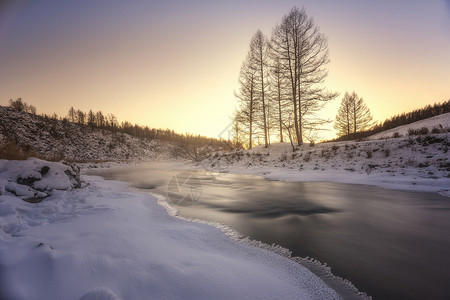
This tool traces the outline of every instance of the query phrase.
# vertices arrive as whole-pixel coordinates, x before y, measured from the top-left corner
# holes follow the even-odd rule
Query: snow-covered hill
[[[218,172],[226,172],[256,174],[263,175],[269,179],[293,181],[326,181],[375,185],[387,188],[421,191],[431,191],[450,196],[450,132],[435,134],[431,133],[433,128],[439,124],[450,124],[450,114],[446,114],[398,128],[377,135],[366,141],[354,141],[323,143],[312,146],[305,144],[293,151],[289,143],[273,144],[266,148],[258,146],[250,150],[238,150],[230,153],[216,152],[196,166]],[[429,134],[405,136],[409,128],[419,129],[425,126],[429,126]],[[399,138],[392,138],[394,132],[400,132]]]
[[[67,122],[30,114],[25,112],[20,112],[11,108],[0,106],[0,146],[4,146],[10,143],[18,145],[23,149],[30,149],[39,156],[49,159],[94,160],[153,159],[157,158],[162,159],[171,158],[169,149],[170,145],[157,140],[145,140],[134,137],[127,134],[115,133],[105,130],[91,128],[87,126],[81,126],[75,123]]]
[[[408,136],[410,130],[416,131],[425,128],[430,132],[435,131],[445,131],[450,132],[450,113],[449,113],[439,115],[426,119],[409,124],[401,126],[375,134],[367,138],[371,140],[376,139],[380,139],[391,138],[395,136]]]

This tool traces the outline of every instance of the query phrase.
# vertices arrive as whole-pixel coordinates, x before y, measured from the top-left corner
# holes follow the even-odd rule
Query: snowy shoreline
[[[429,192],[438,193],[443,196],[450,197],[450,165],[448,147],[449,133],[431,136],[424,136],[379,140],[324,143],[313,146],[303,145],[293,152],[290,144],[284,143],[273,144],[266,148],[259,146],[249,150],[239,150],[231,152],[218,152],[195,164],[190,163],[180,164],[180,168],[204,169],[213,172],[220,172],[254,175],[259,175],[269,180],[274,180],[298,182],[329,182],[375,186],[386,189],[419,192]]]
[[[388,176],[384,174],[365,174],[324,170],[326,171],[301,171],[282,168],[276,169],[268,167],[256,167],[250,168],[232,167],[216,169],[200,166],[184,166],[180,165],[181,168],[194,169],[203,169],[215,173],[225,173],[261,176],[267,180],[294,182],[327,182],[343,184],[372,186],[388,190],[395,190],[411,192],[437,193],[442,196],[450,197],[450,178],[429,179],[429,178],[419,178],[413,175],[409,176]]]
[[[93,176],[83,176],[87,184],[82,188],[53,189],[40,203],[28,203],[3,188],[0,198],[0,299],[146,299],[150,297],[161,299],[276,299],[340,299],[339,295],[309,270],[287,257],[231,239],[218,229],[208,225],[180,220],[169,215],[164,207],[159,205],[156,197],[130,189],[125,183],[109,181]],[[32,159],[21,163],[21,171],[41,170],[44,165],[51,169],[64,169],[62,164]],[[6,168],[2,160],[1,178],[17,177],[13,171],[19,163],[10,162]],[[52,177],[60,175],[60,172],[48,172],[41,177],[48,182],[52,182]]]

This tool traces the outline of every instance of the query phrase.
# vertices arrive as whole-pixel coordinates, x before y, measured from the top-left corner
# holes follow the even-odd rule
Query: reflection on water
[[[295,256],[313,257],[330,266],[334,274],[350,280],[359,289],[369,294],[375,299],[450,299],[450,199],[435,194],[392,191],[367,186],[326,183],[298,183],[269,181],[257,176],[226,174],[213,174],[197,170],[195,174],[201,184],[202,193],[197,205],[179,207],[180,215],[226,224],[246,236],[270,244],[275,243],[291,250]],[[169,180],[180,172],[164,170],[162,166],[149,166],[91,171],[108,179],[126,181],[135,187],[155,193],[166,195]]]

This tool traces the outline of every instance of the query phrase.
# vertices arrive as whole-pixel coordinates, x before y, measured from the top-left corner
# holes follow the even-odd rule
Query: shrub
[[[441,133],[441,129],[436,127],[434,127],[431,131],[431,133],[436,134],[437,134]]]
[[[416,130],[415,130],[411,128],[408,129],[408,134],[409,136],[416,135],[417,134]]]
[[[311,152],[309,152],[305,155],[304,160],[305,162],[309,162],[311,159]]]
[[[402,137],[401,136],[398,132],[394,132],[393,136],[391,137],[396,138]]]
[[[419,130],[419,134],[422,135],[427,135],[429,133],[429,129],[427,127],[423,127]]]

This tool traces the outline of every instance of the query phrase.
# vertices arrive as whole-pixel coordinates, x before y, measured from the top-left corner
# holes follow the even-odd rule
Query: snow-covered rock
[[[14,195],[31,202],[35,202],[43,199],[51,194],[53,190],[70,190],[81,186],[80,170],[77,166],[54,162],[50,162],[34,158],[23,161],[16,161],[0,160],[0,195],[5,194]]]

